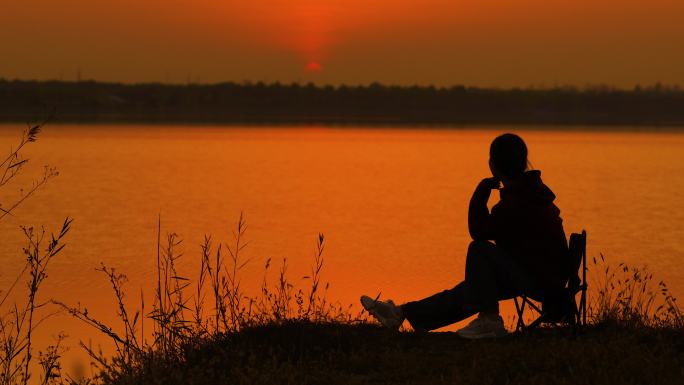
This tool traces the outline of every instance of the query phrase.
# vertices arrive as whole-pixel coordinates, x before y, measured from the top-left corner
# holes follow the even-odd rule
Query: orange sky
[[[159,81],[179,82],[256,81],[307,81],[356,84],[377,81],[385,83],[451,85],[512,86],[572,84],[577,85],[604,83],[625,87],[656,82],[684,84],[684,1],[678,0],[244,0],[25,0],[4,2],[0,7],[0,77],[31,79],[75,79],[79,70],[83,78],[126,82]]]

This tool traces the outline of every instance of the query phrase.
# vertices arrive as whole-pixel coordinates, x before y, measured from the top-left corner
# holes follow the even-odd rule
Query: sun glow
[[[612,84],[631,88],[637,83],[683,83],[684,53],[681,47],[684,25],[680,20],[684,9],[683,0],[608,0],[600,2],[592,0],[246,0],[99,0],[35,0],[4,2],[0,14],[0,36],[12,36],[3,40],[3,58],[0,62],[0,78],[75,78],[79,68],[83,69],[83,76],[100,80],[135,82],[155,81],[184,82],[190,73],[208,81],[242,80],[297,81],[309,76],[322,83],[366,83],[375,81],[406,84],[465,84],[487,86],[525,86],[531,84]],[[322,71],[309,66],[318,62]]]
[[[316,61],[312,62],[309,62],[305,67],[307,72],[321,72],[323,69],[322,65],[318,62],[314,62]]]

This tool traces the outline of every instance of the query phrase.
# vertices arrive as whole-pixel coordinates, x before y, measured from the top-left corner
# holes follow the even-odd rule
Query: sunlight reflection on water
[[[664,279],[676,295],[683,293],[684,221],[684,135],[678,132],[656,133],[598,129],[548,130],[513,128],[435,130],[379,129],[169,127],[159,126],[70,126],[50,125],[28,153],[32,166],[14,186],[28,183],[44,163],[57,166],[62,174],[0,225],[0,288],[6,288],[22,265],[20,224],[44,224],[55,231],[66,215],[75,218],[66,249],[52,264],[42,295],[85,305],[104,320],[113,320],[115,308],[106,280],[93,270],[102,262],[127,274],[130,306],[138,304],[141,288],[150,299],[154,282],[157,216],[161,213],[163,232],[178,232],[184,239],[181,268],[191,278],[198,270],[200,242],[210,232],[216,240],[227,241],[242,210],[248,221],[246,257],[252,258],[243,273],[243,283],[250,294],[257,294],[266,258],[288,258],[290,279],[298,283],[308,272],[319,231],[327,235],[323,281],[330,282],[329,299],[355,304],[360,293],[382,294],[399,302],[419,298],[455,285],[463,276],[464,257],[469,241],[466,219],[469,196],[481,178],[488,176],[487,158],[489,142],[500,132],[515,131],[527,141],[533,166],[543,171],[542,178],[556,193],[567,233],[588,229],[590,259],[601,251],[611,263],[647,264],[657,279]],[[74,347],[77,339],[95,335],[60,316],[40,335],[46,339],[64,327]],[[0,140],[8,147],[20,126],[0,126]],[[511,317],[511,305],[504,305],[505,316]]]

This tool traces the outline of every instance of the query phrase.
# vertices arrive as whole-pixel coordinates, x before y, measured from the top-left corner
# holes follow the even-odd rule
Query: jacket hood
[[[525,172],[521,177],[516,180],[509,186],[507,186],[500,190],[501,199],[508,201],[516,201],[542,205],[552,203],[555,199],[555,195],[550,188],[543,183],[541,179],[541,171],[537,170],[531,170]]]

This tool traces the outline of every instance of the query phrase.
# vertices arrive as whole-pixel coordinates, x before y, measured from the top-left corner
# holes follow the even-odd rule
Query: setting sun
[[[309,72],[321,72],[323,69],[322,65],[318,62],[309,62],[306,66],[306,71]]]

